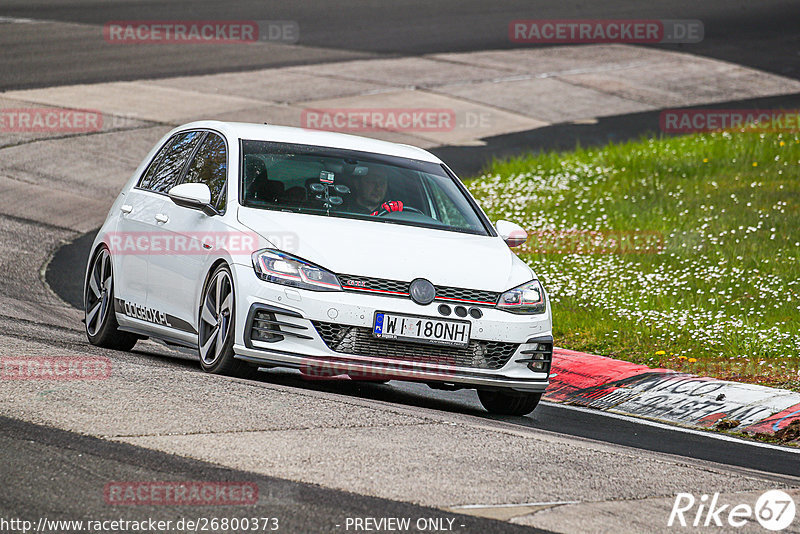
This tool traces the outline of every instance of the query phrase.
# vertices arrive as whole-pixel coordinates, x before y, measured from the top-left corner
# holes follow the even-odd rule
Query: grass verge
[[[563,347],[676,370],[800,391],[800,134],[741,132],[710,133],[671,138],[653,139],[563,153],[548,153],[495,162],[484,175],[466,183],[492,219],[507,219],[523,225],[531,235],[519,254],[541,278],[552,299],[555,342]]]

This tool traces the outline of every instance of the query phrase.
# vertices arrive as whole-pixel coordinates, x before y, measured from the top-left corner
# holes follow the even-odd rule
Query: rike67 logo
[[[668,527],[711,527],[740,528],[755,520],[765,529],[772,531],[780,531],[785,529],[793,523],[796,513],[796,505],[794,499],[786,492],[779,490],[769,490],[760,496],[754,506],[745,503],[735,504],[721,502],[720,494],[716,493],[711,496],[705,494],[697,498],[693,495],[688,493],[678,493],[668,520]]]

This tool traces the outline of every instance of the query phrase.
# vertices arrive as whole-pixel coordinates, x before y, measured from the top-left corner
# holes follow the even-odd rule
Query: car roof
[[[429,152],[417,147],[358,136],[334,132],[265,124],[235,122],[209,121],[192,122],[178,127],[174,131],[203,128],[216,130],[224,134],[230,139],[235,138],[239,139],[278,142],[354,150],[438,163],[442,163],[440,159]]]

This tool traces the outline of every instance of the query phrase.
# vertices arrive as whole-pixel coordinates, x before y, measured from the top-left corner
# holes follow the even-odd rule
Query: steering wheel
[[[397,213],[401,211],[403,212],[408,211],[417,213],[422,215],[426,215],[422,211],[416,208],[404,205],[402,210],[398,211],[389,211],[385,209],[381,208],[375,216],[381,217],[386,215],[390,213]]]

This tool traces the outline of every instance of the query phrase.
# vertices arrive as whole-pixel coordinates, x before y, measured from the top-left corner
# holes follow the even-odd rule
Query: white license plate
[[[412,316],[380,312],[376,312],[373,328],[373,335],[379,338],[450,346],[467,347],[469,340],[471,323],[467,321],[444,320],[425,317]]]

